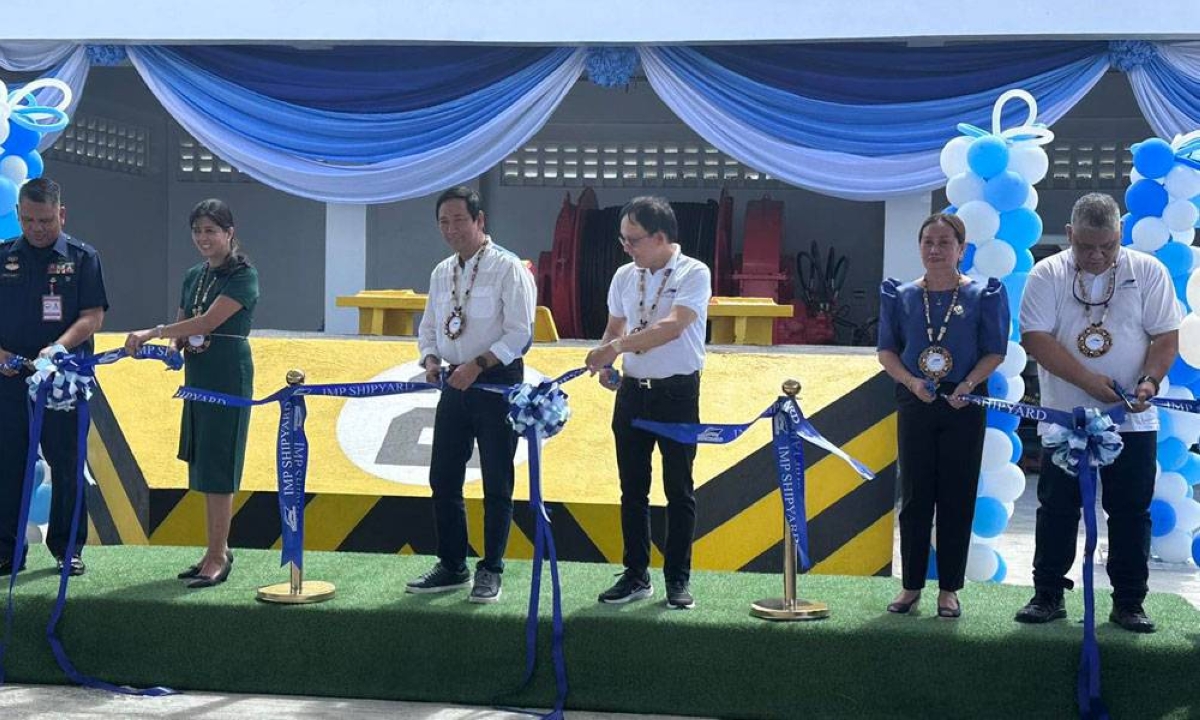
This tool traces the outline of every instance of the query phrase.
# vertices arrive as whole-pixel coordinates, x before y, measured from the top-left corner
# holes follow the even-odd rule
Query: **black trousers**
[[[667,501],[667,528],[664,558],[664,577],[669,582],[690,580],[692,545],[696,522],[693,470],[696,447],[660,437],[632,426],[633,419],[693,423],[699,423],[699,372],[651,381],[649,388],[640,386],[636,379],[625,377],[617,392],[612,423],[620,481],[622,530],[624,546],[623,563],[629,572],[644,573],[649,566],[651,541],[649,496],[652,472],[652,454],[656,444],[662,457],[664,489]]]
[[[901,506],[899,517],[903,587],[908,590],[921,590],[925,584],[929,556],[931,529],[936,509],[938,582],[941,590],[957,591],[963,587],[968,548],[970,541],[986,424],[986,412],[973,404],[957,410],[940,398],[927,405],[902,385],[896,385],[898,413],[898,453]],[[949,393],[954,389],[953,383],[943,383],[938,392]],[[986,395],[986,388],[979,386],[977,393]]]
[[[1156,467],[1157,432],[1152,431],[1121,433],[1125,448],[1112,464],[1099,470],[1102,507],[1108,515],[1108,550],[1107,570],[1113,589],[1112,597],[1115,604],[1140,604],[1147,594],[1148,566],[1151,533],[1150,504],[1153,496]],[[1075,560],[1082,500],[1077,477],[1070,476],[1051,461],[1051,453],[1043,448],[1038,489],[1039,508],[1037,512],[1033,582],[1039,591],[1061,596],[1063,590],[1072,588],[1074,583],[1065,577]]]
[[[5,387],[0,392],[0,560],[10,559],[19,533],[24,533],[26,529],[17,527],[26,456],[29,447],[28,424],[31,407],[24,392],[14,392],[13,379],[5,379]],[[40,449],[50,467],[52,486],[50,514],[46,543],[52,554],[62,558],[66,553],[76,490],[77,429],[78,411],[45,410]],[[85,505],[77,535],[77,546],[81,550],[88,537],[85,491]],[[25,389],[23,381],[19,390]]]
[[[484,493],[484,540],[483,557],[477,565],[497,573],[502,572],[513,512],[514,457],[519,439],[507,421],[508,403],[503,394],[470,388],[465,392],[446,386],[443,390],[436,409],[430,475],[437,540],[437,555],[442,564],[452,570],[464,570],[469,547],[463,491],[466,467],[477,441]],[[480,374],[477,383],[507,385],[523,382],[524,370],[523,361],[519,358],[509,365],[492,367]]]

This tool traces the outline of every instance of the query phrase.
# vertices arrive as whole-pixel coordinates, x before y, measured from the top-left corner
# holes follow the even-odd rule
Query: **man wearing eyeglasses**
[[[1131,632],[1153,632],[1155,627],[1141,606],[1147,590],[1151,520],[1149,513],[1156,473],[1157,411],[1149,404],[1176,355],[1182,315],[1166,268],[1153,256],[1121,247],[1120,210],[1111,196],[1093,192],[1077,200],[1066,232],[1071,247],[1036,264],[1030,273],[1021,303],[1020,324],[1023,346],[1037,362],[1043,405],[1068,412],[1078,406],[1104,409],[1123,401],[1115,386],[1134,394],[1126,420],[1118,427],[1125,447],[1113,463],[1099,470],[1103,506],[1108,516],[1108,574],[1113,587],[1112,622]],[[1043,450],[1039,480],[1034,571],[1035,597],[1014,617],[1018,622],[1039,624],[1066,617],[1062,591],[1074,587],[1066,575],[1074,563],[1081,503],[1078,481],[1053,463],[1049,452]],[[1037,429],[1042,436],[1051,426],[1042,422]]]
[[[705,358],[704,340],[711,289],[710,271],[702,262],[684,255],[677,243],[678,225],[670,204],[661,197],[637,197],[622,208],[619,241],[633,261],[616,270],[608,295],[609,320],[599,345],[590,351],[585,362],[604,387],[617,392],[612,422],[620,481],[625,570],[614,585],[598,596],[601,603],[620,604],[653,596],[648,569],[650,557],[650,522],[649,497],[653,451],[656,443],[662,456],[664,489],[667,500],[667,527],[664,567],[668,606],[681,609],[694,607],[689,581],[696,512],[692,471],[696,447],[672,441],[633,427],[634,418],[667,422],[699,423],[700,374]],[[622,360],[623,379],[611,367],[620,355]]]

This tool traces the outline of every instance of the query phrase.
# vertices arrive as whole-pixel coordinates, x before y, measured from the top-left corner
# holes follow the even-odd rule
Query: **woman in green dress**
[[[129,333],[125,346],[131,353],[154,338],[167,338],[186,353],[185,378],[186,386],[251,398],[254,368],[248,339],[259,293],[257,271],[243,254],[236,239],[232,213],[226,203],[216,198],[199,202],[190,214],[191,236],[204,261],[187,270],[175,323]],[[184,401],[178,458],[189,464],[189,488],[206,497],[207,551],[201,560],[178,575],[191,588],[211,587],[227,580],[234,559],[228,544],[234,496],[240,484],[250,417],[250,408],[233,408],[202,402]]]

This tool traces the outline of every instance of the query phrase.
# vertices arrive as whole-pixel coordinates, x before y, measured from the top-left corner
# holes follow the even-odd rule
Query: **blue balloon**
[[[8,154],[23,156],[36,149],[41,138],[41,134],[9,119],[9,136],[3,144],[4,151]]]
[[[29,516],[29,522],[33,524],[40,525],[45,524],[49,522],[51,491],[51,486],[47,484],[41,484],[35,488],[31,500]]]
[[[1033,254],[1028,250],[1016,250],[1016,262],[1014,266],[1013,273],[1020,273],[1024,274],[1029,272],[1033,268],[1035,261]]]
[[[1014,432],[1018,428],[1020,420],[1018,416],[1007,413],[997,411],[989,408],[986,414],[986,423],[988,427],[996,428],[1006,433]]]
[[[40,177],[44,171],[44,163],[43,159],[38,151],[34,150],[24,156],[25,161],[28,169],[27,174],[27,179],[34,179]]]
[[[1007,573],[1007,564],[1001,555],[997,553],[998,566],[996,572],[993,576],[990,581],[997,584],[1001,583],[1005,580]]]
[[[1027,282],[1028,276],[1028,272],[1017,272],[1015,271],[1004,278],[1001,281],[1005,288],[1010,310],[1010,317],[1014,319],[1019,317],[1020,300]],[[1018,264],[1020,264],[1020,259],[1021,253],[1018,253]]]
[[[988,180],[1004,171],[1008,164],[1009,152],[1005,141],[993,134],[975,139],[968,148],[967,157],[968,165],[972,171],[984,179]]]
[[[1020,208],[1029,196],[1029,185],[1022,176],[1012,171],[1005,170],[986,181],[984,192],[984,199],[1000,213]]]
[[[974,258],[977,251],[977,246],[973,243],[966,243],[964,250],[964,255],[961,264],[961,268],[965,271],[973,267]]]
[[[1168,377],[1172,385],[1189,385],[1196,381],[1200,381],[1200,370],[1188,364],[1182,357],[1177,355],[1168,372]]]
[[[1192,558],[1196,565],[1200,566],[1200,535],[1198,535],[1193,539],[1192,548]]]
[[[1199,195],[1191,199],[1192,203],[1197,206],[1197,209],[1200,210],[1200,195]],[[1198,218],[1193,228],[1200,228],[1200,218]]]
[[[1134,166],[1144,178],[1155,179],[1165,177],[1175,164],[1175,154],[1170,144],[1159,138],[1153,138],[1136,144],[1131,147]]]
[[[39,459],[35,466],[35,474],[34,485],[35,487],[45,482],[46,482],[47,468],[45,461]]]
[[[1182,468],[1176,471],[1183,476],[1191,486],[1200,483],[1200,454],[1189,452]],[[1166,413],[1160,413],[1160,418]]]
[[[938,578],[936,555],[936,548],[930,547],[926,577],[930,580],[937,580]]]
[[[995,537],[1002,533],[1008,521],[1007,513],[1003,504],[996,497],[982,496],[976,499],[974,518],[972,528],[973,533],[982,538],[990,538]]]
[[[1159,428],[1157,436],[1160,440],[1173,435],[1173,422],[1170,413],[1159,410],[1158,414]]]
[[[1188,449],[1180,439],[1173,437],[1160,437],[1157,448],[1158,461],[1163,471],[1175,472],[1183,467],[1187,459]]]
[[[1177,298],[1185,307],[1189,312],[1191,308],[1186,298],[1187,292],[1187,283],[1190,275],[1186,273],[1182,275],[1177,275],[1172,277],[1172,286]]]
[[[945,207],[941,212],[943,214],[956,214],[957,210],[956,206],[951,204]]]
[[[1126,213],[1121,219],[1122,227],[1122,234],[1121,245],[1127,246],[1132,244],[1132,229],[1136,222],[1141,218],[1130,213]]]
[[[0,176],[0,209],[7,213],[15,213],[18,201],[19,189],[16,184],[6,177]]]
[[[1014,342],[1021,342],[1021,335],[1017,323],[1013,322],[1015,323],[1011,323],[1011,328],[1010,332],[1009,339]],[[1016,317],[1015,313],[1013,317]]]
[[[15,210],[14,210],[5,215],[0,215],[0,239],[8,239],[15,238],[21,235],[21,227]]]
[[[1150,511],[1153,537],[1162,537],[1170,533],[1176,527],[1176,514],[1174,508],[1166,501],[1158,498],[1151,500]]]
[[[1129,213],[1140,216],[1149,216],[1160,217],[1169,200],[1169,196],[1164,186],[1156,181],[1148,179],[1143,179],[1131,185],[1126,191],[1125,200]]]
[[[1167,267],[1170,276],[1187,275],[1192,266],[1192,254],[1189,246],[1179,242],[1168,242],[1153,254]]]
[[[1010,243],[1017,250],[1027,250],[1037,243],[1042,234],[1043,226],[1041,219],[1035,211],[1022,207],[1000,213],[1000,225],[995,236]]]
[[[1009,384],[1007,378],[997,372],[993,372],[988,378],[987,383],[989,395],[994,398],[1003,398],[1007,395]]]
[[[1023,455],[1024,451],[1023,443],[1019,436],[1016,432],[1011,432],[1008,434],[1013,448],[1013,452],[1010,458],[1010,462],[1014,464],[1019,465]]]

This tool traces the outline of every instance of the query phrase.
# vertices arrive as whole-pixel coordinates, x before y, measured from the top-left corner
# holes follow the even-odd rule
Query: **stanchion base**
[[[782,598],[771,598],[755,601],[751,606],[750,614],[757,618],[776,621],[797,621],[816,620],[826,618],[830,615],[829,607],[823,603],[797,599],[792,603],[788,603]]]
[[[322,602],[331,599],[335,594],[335,586],[330,582],[304,580],[299,593],[293,593],[290,581],[263,587],[258,589],[256,598],[260,601],[283,604],[309,604]]]

